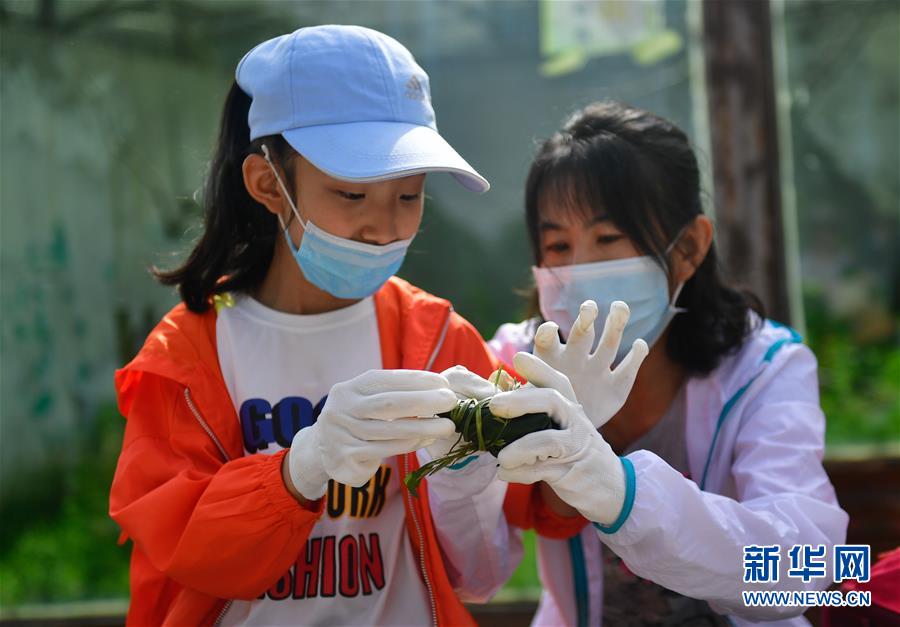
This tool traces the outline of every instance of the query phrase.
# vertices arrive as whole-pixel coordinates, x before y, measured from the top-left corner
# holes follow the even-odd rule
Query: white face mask
[[[684,284],[679,284],[670,300],[667,276],[652,256],[643,256],[616,260],[552,267],[533,267],[532,271],[537,285],[541,312],[544,318],[558,324],[563,334],[567,334],[578,315],[581,304],[586,300],[594,300],[600,309],[595,324],[595,345],[599,340],[611,303],[617,300],[626,302],[630,310],[630,318],[625,328],[616,359],[617,364],[627,353],[636,339],[643,338],[651,348],[676,314],[686,310],[673,306]]]

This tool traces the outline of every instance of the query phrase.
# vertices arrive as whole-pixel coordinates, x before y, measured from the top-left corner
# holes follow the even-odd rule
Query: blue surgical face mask
[[[595,347],[600,338],[612,301],[620,300],[629,305],[630,315],[614,363],[620,362],[628,352],[636,339],[643,338],[651,348],[662,334],[675,314],[686,310],[673,306],[684,284],[677,286],[670,300],[667,275],[653,257],[642,256],[632,258],[554,267],[532,267],[539,294],[540,308],[543,317],[558,324],[563,334],[567,334],[578,315],[581,304],[586,300],[594,300],[600,309],[595,324]]]
[[[273,171],[281,189],[287,199],[294,214],[305,230],[298,250],[289,235],[288,225],[279,217],[288,246],[305,277],[315,286],[339,298],[364,298],[376,292],[402,265],[407,250],[413,238],[398,241],[385,245],[373,245],[338,237],[319,228],[309,220],[304,222],[293,200],[271,160],[267,146],[263,145],[264,157]]]

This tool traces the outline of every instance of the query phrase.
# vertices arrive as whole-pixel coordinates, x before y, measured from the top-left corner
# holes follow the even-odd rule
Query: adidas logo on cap
[[[422,84],[414,74],[406,84],[406,89],[405,96],[410,99],[423,101],[427,98]]]

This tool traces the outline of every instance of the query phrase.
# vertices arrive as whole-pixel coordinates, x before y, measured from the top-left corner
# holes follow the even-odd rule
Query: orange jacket
[[[110,494],[110,515],[123,529],[122,538],[132,538],[130,625],[211,625],[222,615],[229,599],[254,599],[276,582],[295,561],[322,512],[322,499],[303,508],[285,489],[280,469],[286,450],[274,455],[245,455],[239,422],[219,367],[216,348],[216,311],[195,315],[179,304],[157,325],[134,360],[115,374],[120,411],[127,419],[124,440]],[[452,310],[449,302],[426,293],[400,279],[392,278],[374,297],[384,368],[442,370],[459,363],[486,377],[497,365],[475,329]],[[434,618],[438,625],[475,624],[470,615],[454,593],[444,567],[429,508],[427,490],[419,489],[419,499],[412,498],[403,486],[408,531],[430,599]],[[413,452],[398,459],[409,470],[419,466]]]
[[[507,521],[510,525],[524,529],[534,529],[537,534],[552,539],[568,539],[579,534],[589,522],[582,516],[564,516],[555,512],[546,504],[541,494],[539,482],[530,485],[514,484],[509,484],[505,497],[504,506],[504,513]]]

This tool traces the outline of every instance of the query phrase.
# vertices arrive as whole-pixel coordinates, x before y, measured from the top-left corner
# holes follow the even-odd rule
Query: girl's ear
[[[684,230],[674,248],[671,259],[672,267],[672,277],[675,285],[683,283],[691,278],[705,258],[712,243],[714,229],[712,223],[706,215],[698,215]]]
[[[263,156],[258,154],[250,154],[245,159],[242,165],[242,169],[244,184],[250,196],[265,207],[272,213],[278,216],[283,216],[287,205],[277,181],[275,175]]]

